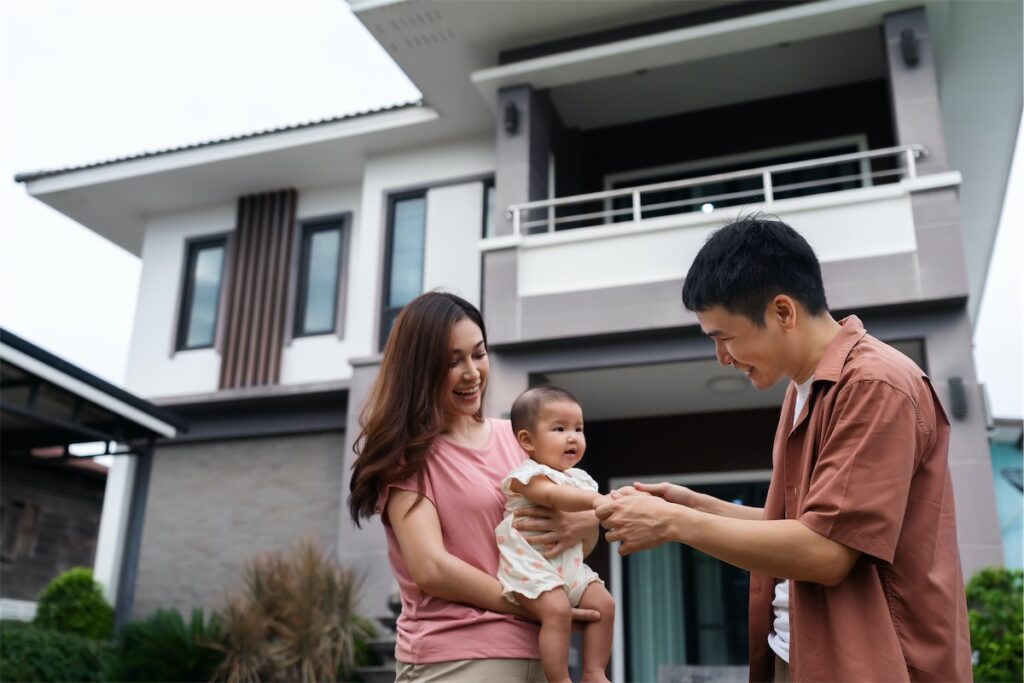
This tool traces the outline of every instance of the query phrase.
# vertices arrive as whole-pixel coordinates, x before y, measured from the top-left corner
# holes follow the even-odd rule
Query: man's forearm
[[[680,507],[669,521],[669,539],[684,543],[726,562],[742,568],[780,578],[834,585],[845,577],[857,556],[855,552],[810,530],[797,520],[738,519]]]
[[[741,505],[728,502],[707,494],[695,493],[692,507],[696,510],[714,515],[736,519],[757,520],[764,520],[764,508]]]

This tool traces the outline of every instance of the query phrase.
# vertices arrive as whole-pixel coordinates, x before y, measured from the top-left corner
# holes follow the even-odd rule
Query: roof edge
[[[281,133],[304,129],[406,109],[425,107],[424,99],[420,99],[352,113],[295,124],[255,131],[247,133],[150,151],[88,163],[53,169],[19,173],[14,176],[14,181],[18,183],[26,183],[45,178],[106,166],[165,155]]]
[[[183,432],[188,432],[187,422],[173,412],[156,406],[137,396],[30,342],[0,326],[0,343],[56,370],[134,408]]]

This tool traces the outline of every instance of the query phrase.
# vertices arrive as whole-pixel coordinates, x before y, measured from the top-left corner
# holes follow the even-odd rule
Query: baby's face
[[[586,444],[583,429],[583,420],[582,409],[577,403],[569,401],[556,401],[547,404],[541,408],[530,436],[534,449],[530,455],[533,460],[559,471],[564,471],[575,466],[584,455]]]

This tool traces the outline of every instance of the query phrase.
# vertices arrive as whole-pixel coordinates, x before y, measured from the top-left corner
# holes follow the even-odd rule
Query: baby
[[[519,605],[541,622],[539,645],[542,666],[549,683],[569,683],[568,656],[572,607],[595,609],[602,615],[599,621],[586,624],[583,631],[583,682],[607,681],[605,673],[612,645],[615,602],[598,575],[583,563],[582,542],[551,558],[546,558],[528,542],[529,533],[514,528],[514,511],[519,508],[537,505],[568,511],[589,511],[607,498],[598,493],[598,484],[584,471],[574,467],[585,454],[582,408],[569,392],[559,388],[547,386],[528,390],[517,398],[511,410],[512,427],[519,443],[531,459],[508,474],[501,483],[506,497],[506,515],[495,531],[500,555],[498,575],[506,599]]]

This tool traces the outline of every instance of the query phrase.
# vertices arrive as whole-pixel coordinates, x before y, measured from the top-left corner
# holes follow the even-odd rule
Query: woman
[[[498,559],[493,530],[502,517],[505,500],[499,486],[502,476],[525,459],[507,421],[484,419],[481,413],[489,370],[485,329],[480,312],[465,300],[447,293],[429,292],[404,306],[387,341],[380,370],[361,416],[362,431],[357,442],[349,505],[354,521],[380,513],[387,532],[389,560],[401,588],[402,613],[397,622],[397,681],[544,681],[537,643],[538,627],[521,608],[504,599],[496,576]],[[546,532],[538,539],[552,555],[583,539],[589,549],[596,539],[597,529],[593,513],[563,513],[541,509],[533,520],[520,520],[521,527]],[[594,621],[600,616],[592,610],[576,610],[575,618]]]

